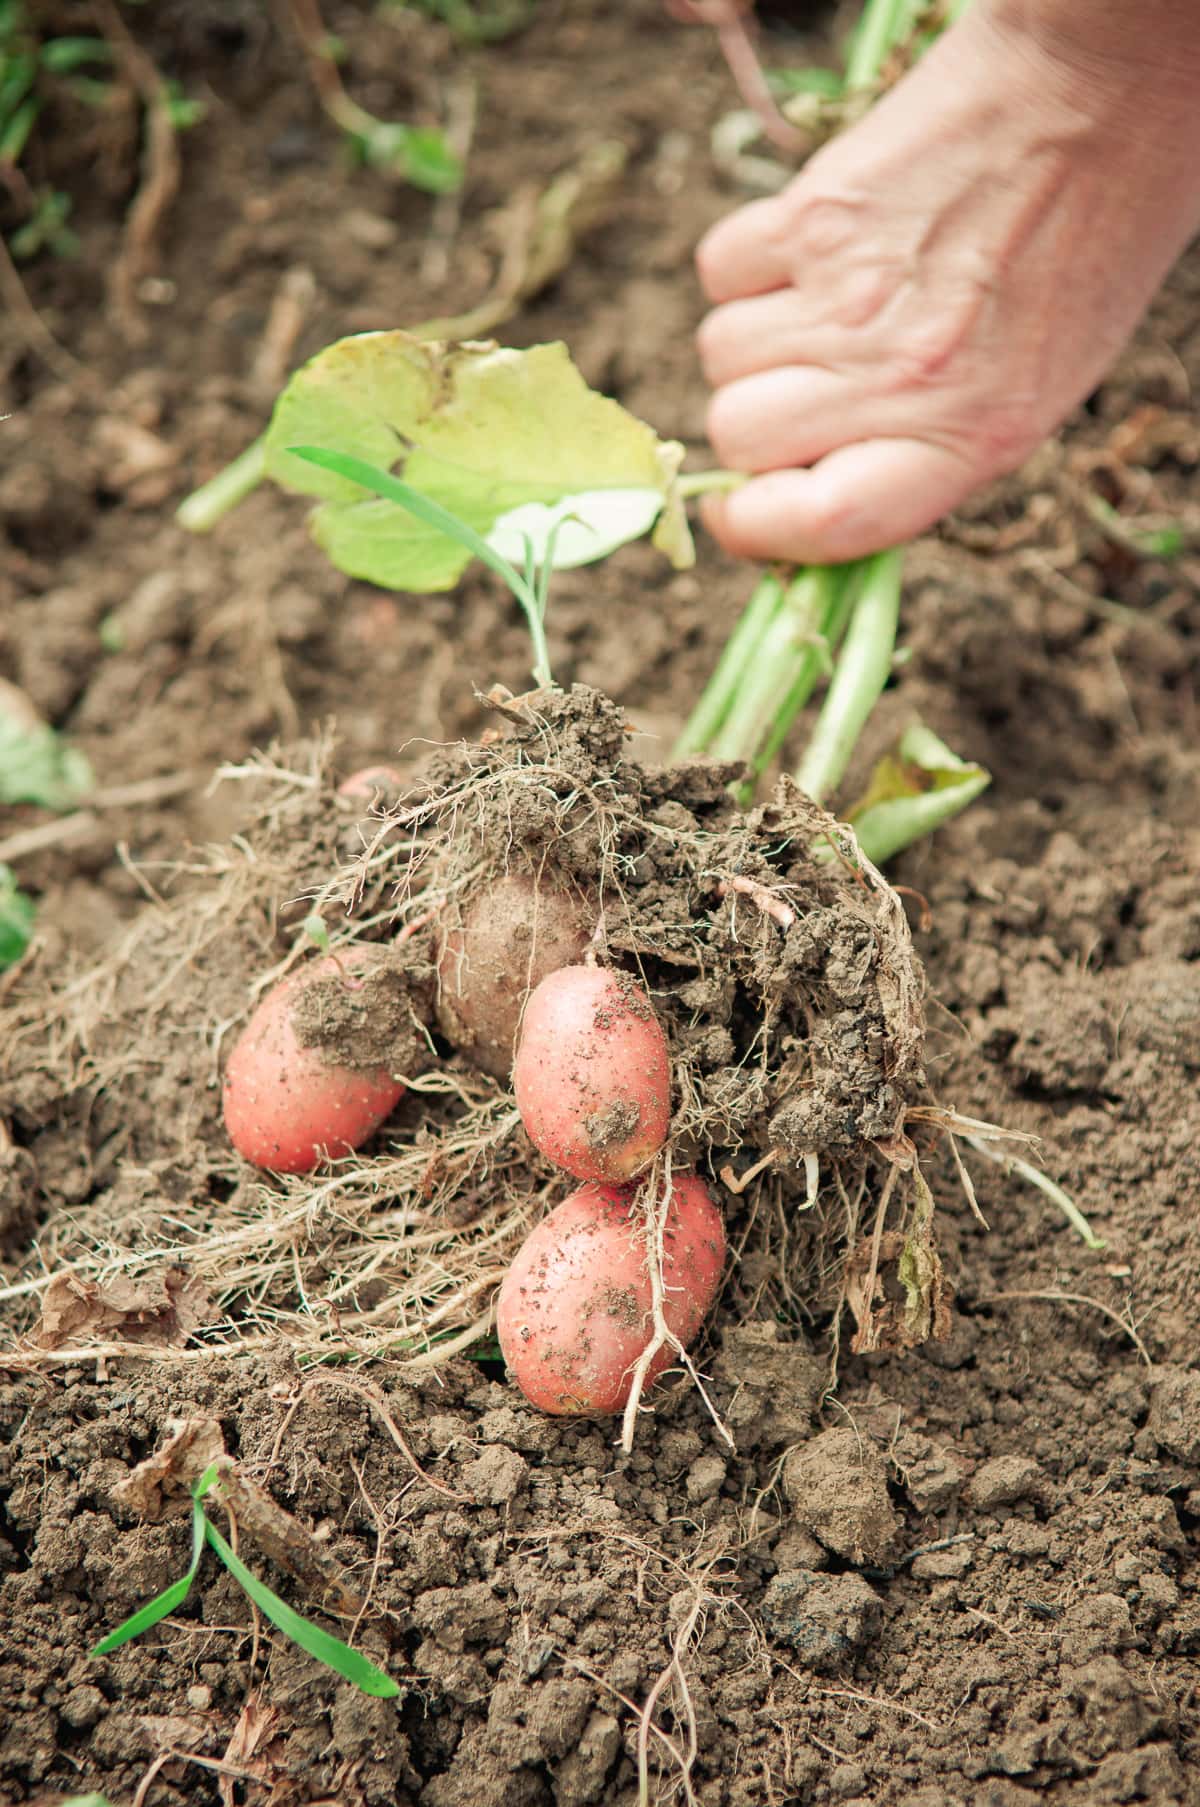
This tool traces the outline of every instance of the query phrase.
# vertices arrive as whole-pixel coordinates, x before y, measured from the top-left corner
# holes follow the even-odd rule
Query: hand
[[[977,0],[958,24],[862,121],[821,150],[782,194],[744,207],[710,231],[697,252],[701,281],[715,307],[699,329],[699,355],[713,387],[708,433],[723,465],[760,474],[740,490],[706,502],[706,522],[729,551],[748,556],[824,564],[908,541],[994,476],[1017,467],[1105,373],[1200,217],[1200,94],[1191,83],[1142,87],[1123,70],[1074,69],[1061,55],[990,18],[986,0]]]

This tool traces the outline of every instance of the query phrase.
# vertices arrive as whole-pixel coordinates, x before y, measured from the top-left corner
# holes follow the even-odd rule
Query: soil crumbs
[[[196,1342],[213,1304],[182,1271],[138,1275],[116,1296],[71,1273],[78,1223],[118,1183],[154,1243],[210,1176],[217,1061],[195,1071],[196,1024],[177,1037],[169,1085],[191,1099],[150,1166],[124,1140],[119,1075],[96,1094],[86,1059],[64,1095],[58,1045],[5,1047],[0,1226],[14,1331],[41,1301],[44,1348],[21,1351],[1,1392],[0,1801],[48,1803],[101,1787],[118,1807],[217,1803],[742,1804],[1189,1801],[1198,1799],[1199,1185],[1200,560],[1142,558],[1099,526],[1081,493],[1138,516],[1186,516],[1200,453],[1189,397],[1200,382],[1200,258],[1178,270],[1136,343],[1063,440],[911,553],[905,616],[913,661],[889,699],[997,774],[985,801],[893,873],[929,902],[933,927],[913,931],[931,983],[926,1068],[941,1100],[1041,1138],[1036,1161],[1074,1196],[1106,1246],[1091,1251],[1026,1179],[967,1153],[987,1231],[969,1211],[947,1153],[932,1167],[942,1257],[956,1292],[949,1337],[909,1353],[845,1355],[831,1396],[826,1319],[778,1309],[775,1257],[747,1242],[703,1357],[735,1454],[685,1379],[661,1387],[628,1457],[607,1425],[548,1420],[527,1409],[486,1358],[414,1372],[396,1358],[299,1370],[283,1335],[231,1359]],[[525,181],[544,181],[596,136],[623,138],[632,156],[615,215],[555,287],[505,329],[514,344],[564,335],[587,372],[665,431],[698,442],[703,402],[687,337],[701,309],[686,264],[700,229],[741,197],[710,168],[706,134],[731,97],[708,36],[666,25],[655,6],[545,5],[524,32],[474,59],[486,95],[448,282],[406,246],[428,235],[428,203],[337,163],[296,53],[253,13],[162,7],[146,42],[169,73],[206,88],[220,123],[194,128],[136,349],[105,314],[101,275],[121,242],[121,167],[83,191],[83,260],[29,271],[30,296],[101,385],[50,378],[5,330],[16,451],[1,480],[0,667],[83,744],[108,785],[197,774],[183,792],[99,811],[78,838],[21,865],[41,901],[42,950],[13,990],[24,1021],[52,1016],[52,975],[70,957],[86,970],[127,924],[151,948],[158,862],[223,838],[246,809],[245,780],[205,796],[210,767],[337,715],[344,769],[411,739],[443,740],[483,725],[470,683],[523,685],[521,631],[486,581],[415,608],[330,576],[279,497],[254,497],[231,532],[182,546],[165,507],[253,436],[266,398],[253,369],[277,291],[297,266],[315,278],[295,357],[346,331],[444,312],[491,283],[496,209]],[[550,619],[559,676],[602,687],[666,741],[709,668],[747,581],[708,551],[697,574],[662,579],[640,554],[564,582]],[[402,1684],[399,1701],[366,1699],[281,1639],[209,1557],[188,1603],[145,1639],[91,1662],[95,1640],[186,1568],[191,1534],[178,1484],[151,1510],[116,1490],[182,1426],[214,1425],[242,1484],[276,1507],[275,1536],[245,1534],[243,1557],[294,1605],[359,1645]],[[405,9],[402,45],[382,18],[330,7],[365,104],[399,113],[462,66],[442,30]],[[231,996],[288,952],[305,904],[279,920],[248,907],[218,982]],[[227,1209],[209,1233],[234,1239],[260,1212],[229,1156]],[[277,889],[297,897],[338,851],[310,835]],[[84,1324],[140,1352],[56,1362]],[[189,854],[206,884],[232,855]]]

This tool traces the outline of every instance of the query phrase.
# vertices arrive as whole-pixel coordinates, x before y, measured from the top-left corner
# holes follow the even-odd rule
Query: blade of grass
[[[206,1539],[235,1580],[265,1617],[305,1652],[349,1681],[365,1694],[379,1698],[391,1698],[400,1694],[400,1685],[363,1655],[295,1612],[244,1565],[215,1526],[202,1514]]]
[[[183,1576],[127,1619],[98,1643],[90,1653],[92,1659],[108,1654],[152,1627],[183,1604],[195,1579],[203,1551],[207,1521],[198,1497],[194,1495],[192,1510],[193,1551],[190,1565]]]
[[[534,650],[533,674],[536,684],[548,686],[553,683],[544,628],[537,594],[520,574],[471,526],[403,481],[364,460],[342,453],[312,446],[290,446],[289,453],[355,483],[380,498],[395,503],[466,548],[504,580],[525,614]]]

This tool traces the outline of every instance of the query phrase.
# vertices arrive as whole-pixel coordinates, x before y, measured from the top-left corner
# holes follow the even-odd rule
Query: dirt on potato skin
[[[461,1362],[415,1390],[387,1361],[370,1364],[419,1460],[474,1504],[422,1487],[370,1410],[346,1396],[310,1397],[272,1453],[298,1379],[286,1360],[153,1362],[144,1355],[14,1377],[3,1393],[0,1801],[48,1803],[97,1786],[126,1807],[164,1749],[224,1758],[250,1695],[277,1714],[252,1757],[231,1751],[235,1801],[634,1802],[638,1717],[693,1609],[695,1576],[715,1595],[680,1652],[696,1723],[695,1793],[706,1805],[1189,1802],[1197,1798],[1197,1157],[1198,579],[1196,556],[1139,562],[1091,528],[1062,484],[1065,469],[1127,509],[1186,510],[1200,456],[1188,394],[1200,383],[1200,259],[1177,271],[1134,346],[1063,441],[911,553],[904,618],[914,657],[888,702],[893,724],[913,709],[996,776],[987,798],[893,874],[929,900],[934,925],[915,935],[931,981],[930,1074],[941,1098],[1041,1136],[1037,1159],[1070,1189],[1108,1245],[1090,1254],[1038,1193],[967,1154],[990,1231],[969,1216],[949,1166],[934,1171],[943,1254],[957,1291],[953,1335],[941,1349],[842,1360],[836,1398],[822,1405],[826,1356],[755,1310],[771,1275],[748,1253],[713,1338],[711,1382],[740,1447],[732,1458],[686,1385],[662,1395],[626,1463],[606,1426],[547,1424],[479,1365]],[[319,279],[300,354],[345,331],[444,310],[448,296],[417,283],[425,202],[338,168],[292,53],[226,48],[215,61],[206,9],[156,9],[172,73],[207,69],[222,102],[218,127],[184,139],[185,181],[162,242],[173,307],[147,310],[149,345],[131,352],[104,317],[102,273],[120,241],[121,211],[103,185],[83,186],[84,260],[26,273],[53,328],[103,379],[102,403],[21,357],[11,370],[0,589],[0,666],[82,741],[109,783],[198,766],[192,793],[111,816],[112,836],[22,862],[41,900],[46,953],[25,980],[36,996],[68,947],[84,962],[151,904],[112,847],[153,859],[224,835],[244,804],[229,786],[204,798],[210,765],[336,713],[348,768],[412,737],[448,738],[482,725],[471,684],[523,686],[525,647],[508,603],[484,581],[413,609],[332,576],[302,539],[293,506],[265,494],[218,540],[181,545],[168,504],[259,430],[250,366],[281,274],[304,261]],[[687,263],[700,228],[742,196],[711,173],[706,131],[731,98],[709,43],[643,6],[544,7],[528,33],[485,58],[487,99],[452,279],[474,299],[493,268],[480,214],[525,175],[546,176],[592,131],[629,130],[636,154],[616,219],[506,338],[567,337],[586,368],[667,432],[698,440],[703,397],[687,335],[701,308]],[[417,1686],[398,1706],[359,1698],[277,1640],[253,1642],[248,1605],[210,1565],[174,1622],[98,1665],[85,1657],[94,1639],[186,1565],[184,1522],[142,1527],[119,1515],[111,1490],[191,1407],[219,1416],[229,1448],[361,1578],[381,1546],[356,1468],[387,1526],[364,1647]],[[550,625],[557,672],[615,694],[664,746],[707,673],[749,582],[706,548],[697,574],[663,580],[643,554],[562,581]],[[6,1276],[16,1272],[49,1211],[91,1197],[124,1153],[110,1103],[62,1105],[47,1094],[36,1167],[23,1129],[0,1111]],[[787,1492],[789,1446],[817,1447],[816,1505],[867,1494],[872,1513],[838,1526]],[[145,1807],[220,1801],[219,1773],[176,1760],[148,1781]],[[171,1168],[127,1177],[163,1213],[192,1183],[191,1118]],[[106,436],[132,419],[173,454],[161,471],[120,469]],[[365,67],[389,68],[392,40],[351,9],[325,9]],[[358,204],[399,229],[389,248],[363,248],[342,223]],[[818,1438],[851,1422],[862,1443],[855,1477]],[[1058,581],[1141,611],[1140,626],[1098,616]],[[652,1734],[651,1800],[670,1800],[678,1769]],[[319,1601],[246,1551],[283,1595],[326,1624]],[[264,971],[284,951],[271,923],[246,923]],[[298,126],[308,142],[299,166],[268,147]],[[670,189],[673,130],[687,136],[686,181]],[[117,611],[125,650],[104,656],[98,625]],[[684,1703],[668,1683],[656,1719],[671,1736]],[[861,1569],[817,1540],[822,1533],[870,1552]],[[1133,1323],[1154,1367],[1097,1304]]]

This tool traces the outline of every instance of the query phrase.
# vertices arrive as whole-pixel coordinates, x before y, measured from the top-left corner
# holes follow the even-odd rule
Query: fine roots
[[[325,742],[270,753],[220,776],[246,788],[249,821],[230,844],[140,875],[153,902],[98,967],[49,975],[27,961],[0,1020],[0,1237],[12,1279],[0,1288],[3,1365],[34,1366],[129,1350],[170,1362],[285,1343],[300,1362],[390,1355],[415,1369],[486,1344],[495,1287],[528,1229],[571,1185],[530,1147],[508,1090],[439,1038],[433,1002],[438,924],[502,873],[516,870],[571,892],[586,908],[598,957],[639,975],[671,1039],[675,1095],[669,1163],[701,1172],[726,1215],[731,1255],[721,1314],[835,1325],[849,1307],[856,1348],[908,1345],[937,1334],[947,1308],[920,1156],[940,1131],[922,1074],[922,981],[899,900],[841,827],[784,780],[770,801],[745,814],[728,795],[735,769],[698,761],[652,771],[625,759],[622,714],[600,694],[579,688],[492,699],[498,724],[478,745],[443,748],[424,761],[407,792],[365,806],[337,794]],[[426,995],[402,1104],[363,1152],[287,1180],[253,1172],[231,1150],[220,1120],[220,1073],[231,1043],[264,988],[327,940],[333,950],[353,939],[401,943],[415,991]]]

